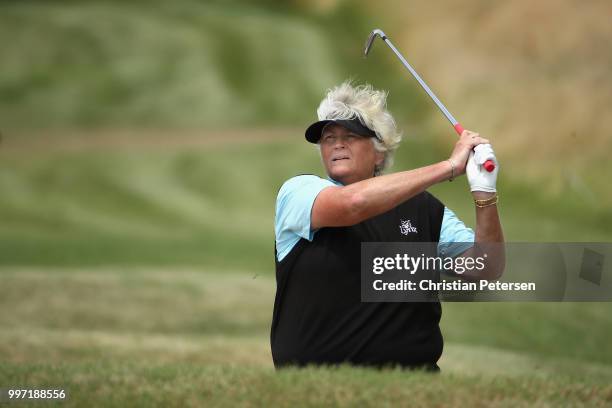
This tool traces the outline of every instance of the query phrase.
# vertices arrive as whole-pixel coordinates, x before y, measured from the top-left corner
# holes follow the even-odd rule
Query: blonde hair
[[[372,138],[373,143],[376,150],[384,153],[383,163],[374,170],[377,177],[392,165],[394,153],[402,139],[402,134],[398,130],[394,118],[386,108],[386,100],[388,93],[384,91],[376,90],[368,84],[353,86],[349,79],[340,85],[329,90],[317,109],[318,120],[327,120],[331,119],[340,120],[358,119],[367,127],[376,133],[377,138]]]

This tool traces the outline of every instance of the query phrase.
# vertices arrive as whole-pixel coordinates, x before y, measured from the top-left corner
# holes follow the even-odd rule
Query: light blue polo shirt
[[[314,175],[300,175],[287,180],[282,186],[277,196],[275,220],[275,232],[278,261],[281,261],[302,238],[312,241],[317,230],[311,230],[310,226],[312,205],[320,191],[329,186],[341,186],[342,184],[332,180],[324,179]],[[473,230],[467,227],[449,208],[445,207],[442,222],[438,247],[438,256],[455,257],[473,246],[475,236]]]

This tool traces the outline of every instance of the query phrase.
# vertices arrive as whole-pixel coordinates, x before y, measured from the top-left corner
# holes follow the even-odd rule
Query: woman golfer
[[[271,331],[271,347],[275,366],[346,363],[355,365],[421,367],[437,370],[437,362],[442,353],[443,341],[439,326],[441,307],[438,302],[419,303],[361,302],[360,257],[361,242],[436,242],[439,255],[447,257],[466,256],[476,242],[504,242],[497,209],[496,179],[499,167],[489,141],[478,134],[467,130],[463,132],[448,159],[420,168],[384,175],[402,138],[391,115],[386,108],[386,93],[368,86],[353,86],[347,82],[327,92],[317,111],[319,120],[308,127],[305,134],[307,141],[318,145],[327,177],[300,175],[287,180],[280,189],[276,203],[275,229],[277,286]],[[459,177],[466,173],[476,209],[475,231],[465,226],[453,212],[426,190],[435,184]],[[495,279],[501,274],[502,266],[484,269],[476,278]],[[491,174],[481,167],[486,160],[493,160],[497,166]]]

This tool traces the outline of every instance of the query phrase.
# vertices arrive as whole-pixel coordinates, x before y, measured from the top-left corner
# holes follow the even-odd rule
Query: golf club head
[[[384,40],[387,38],[385,34],[382,30],[378,29],[374,29],[370,34],[367,40],[366,41],[364,49],[364,57],[367,57],[368,54],[376,37],[378,36],[382,39]]]

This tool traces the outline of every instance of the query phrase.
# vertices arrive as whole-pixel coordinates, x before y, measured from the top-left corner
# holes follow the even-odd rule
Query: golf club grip
[[[483,165],[483,166],[487,172],[492,172],[495,168],[495,163],[491,160],[487,160]],[[464,130],[463,126],[459,123],[458,122],[453,125],[456,132],[460,135],[462,134]]]

